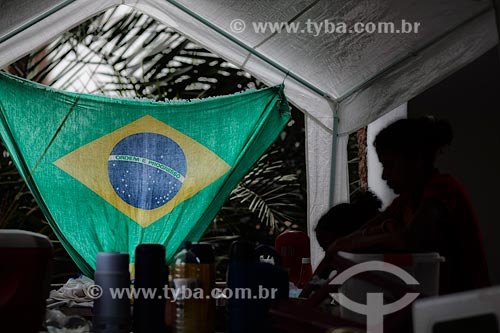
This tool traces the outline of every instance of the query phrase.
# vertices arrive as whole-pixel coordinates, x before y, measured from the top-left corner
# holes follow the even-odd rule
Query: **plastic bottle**
[[[310,280],[312,277],[312,269],[311,262],[310,258],[302,258],[302,262],[301,266],[300,277],[297,286],[300,289],[304,288]]]
[[[211,244],[207,243],[192,243],[192,251],[198,258],[200,262],[199,267],[199,278],[200,286],[203,291],[204,299],[195,299],[196,305],[196,312],[195,316],[205,323],[200,328],[199,333],[213,333],[215,330],[215,298],[212,298],[211,292],[215,287],[216,272],[215,261],[215,252]]]
[[[175,257],[172,272],[172,282],[176,299],[175,306],[174,332],[181,333],[196,333],[201,332],[204,324],[203,318],[197,318],[196,313],[198,313],[197,304],[194,298],[194,292],[201,286],[200,279],[200,262],[197,256],[191,250],[191,242],[187,241],[183,243],[182,249]]]

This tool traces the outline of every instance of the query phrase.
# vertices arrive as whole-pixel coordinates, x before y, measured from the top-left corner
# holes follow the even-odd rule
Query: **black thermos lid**
[[[232,243],[230,251],[230,260],[243,261],[250,262],[255,261],[254,252],[254,248],[255,248],[253,243],[248,241],[236,241]]]
[[[191,251],[197,256],[200,261],[201,264],[210,264],[215,262],[215,252],[213,246],[209,243],[201,242],[199,243],[192,243]]]

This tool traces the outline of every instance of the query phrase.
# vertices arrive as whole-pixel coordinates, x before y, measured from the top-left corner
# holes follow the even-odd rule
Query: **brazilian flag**
[[[97,252],[117,251],[129,253],[133,263],[136,245],[143,243],[163,244],[166,248],[166,260],[171,259],[184,239],[198,241],[234,187],[276,138],[291,117],[282,85],[228,96],[190,101],[155,102],[148,100],[116,98],[66,92],[18,78],[5,73],[0,73],[0,134],[11,155],[13,160],[61,242],[84,273],[91,276]]]

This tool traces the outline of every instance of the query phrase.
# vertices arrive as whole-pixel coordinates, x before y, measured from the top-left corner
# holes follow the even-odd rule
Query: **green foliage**
[[[260,159],[232,192],[231,195],[218,216],[218,226],[231,225],[251,220],[256,221],[252,225],[257,230],[262,230],[272,236],[291,228],[305,231],[306,227],[305,218],[306,203],[305,180],[305,169],[297,169],[297,156],[289,153],[304,148],[289,145],[298,143],[285,131],[282,135]]]

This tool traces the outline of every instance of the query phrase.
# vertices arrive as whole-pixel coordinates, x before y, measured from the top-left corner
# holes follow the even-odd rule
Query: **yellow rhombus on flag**
[[[214,153],[199,143],[187,136],[150,116],[145,116],[133,122],[79,148],[58,160],[54,164],[85,185],[124,214],[143,227],[148,226],[170,212],[180,203],[190,198],[222,176],[230,170],[230,166]],[[151,149],[138,152],[130,146],[128,151],[115,155],[114,150],[121,145],[125,144],[128,138],[153,137],[156,135],[164,138],[166,146],[170,145],[184,153],[182,158],[185,165],[184,171],[178,171],[169,167],[169,156],[176,155],[158,152],[155,148],[156,142],[152,140],[152,145]],[[119,179],[115,184],[107,180],[113,177],[116,172]],[[134,182],[139,172],[141,182]],[[165,186],[171,182],[173,186]],[[145,203],[138,202],[141,198]],[[178,183],[178,192],[175,188]]]

